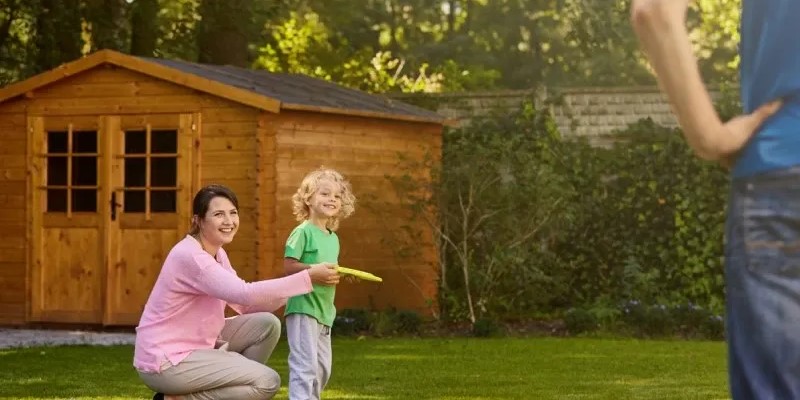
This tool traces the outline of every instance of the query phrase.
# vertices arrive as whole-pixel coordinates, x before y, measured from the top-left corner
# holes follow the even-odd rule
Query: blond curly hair
[[[310,216],[310,209],[307,203],[318,189],[320,182],[325,180],[338,184],[341,188],[341,206],[340,211],[335,217],[328,219],[326,226],[328,230],[335,231],[338,229],[340,221],[352,215],[355,209],[355,205],[356,199],[352,191],[350,183],[342,174],[332,169],[322,167],[306,175],[302,181],[300,186],[292,197],[293,209],[293,213],[296,217],[297,221],[306,221]]]

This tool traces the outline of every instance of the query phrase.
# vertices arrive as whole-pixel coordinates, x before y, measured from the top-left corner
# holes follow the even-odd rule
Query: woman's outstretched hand
[[[310,264],[309,273],[312,283],[327,285],[335,285],[339,283],[340,277],[335,268],[336,264],[330,263],[320,263],[311,265]]]

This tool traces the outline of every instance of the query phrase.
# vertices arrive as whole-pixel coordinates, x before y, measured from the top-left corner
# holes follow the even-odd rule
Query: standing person
[[[733,166],[730,200],[727,211],[725,262],[726,290],[726,333],[728,345],[730,389],[733,399],[800,399],[800,43],[797,26],[800,19],[800,0],[743,0],[741,31],[741,96],[745,114],[723,124],[715,111],[709,94],[703,84],[689,38],[685,21],[689,0],[633,0],[632,23],[661,85],[669,98],[688,143],[700,157]]]
[[[271,399],[280,387],[280,376],[265,365],[279,338],[281,330],[280,321],[271,312],[283,305],[288,297],[310,292],[313,284],[330,285],[338,283],[338,274],[327,266],[317,266],[289,277],[247,283],[238,277],[222,247],[233,240],[239,225],[238,201],[234,193],[224,186],[212,185],[203,188],[194,196],[192,225],[189,234],[172,248],[165,261],[144,309],[136,334],[134,365],[144,383],[157,392],[153,399]],[[241,315],[225,319],[226,304]]]
[[[337,171],[330,169],[318,169],[307,175],[292,198],[294,215],[300,223],[291,233],[286,241],[284,265],[288,277],[306,271],[312,264],[321,263],[326,266],[334,266],[338,264],[340,245],[336,233],[340,220],[349,217],[354,212],[355,196],[351,193],[350,183]],[[288,343],[290,348],[289,361],[289,397],[293,400],[319,399],[331,375],[332,355],[330,332],[336,313],[334,304],[335,286],[314,285],[313,292],[288,299],[285,312]]]

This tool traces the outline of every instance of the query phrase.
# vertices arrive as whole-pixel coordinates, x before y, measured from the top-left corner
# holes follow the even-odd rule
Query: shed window
[[[66,131],[47,131],[46,168],[46,180],[45,184],[47,212],[58,213],[87,212],[97,212],[98,180],[98,135],[96,130],[74,130],[70,125]]]
[[[149,125],[143,130],[125,130],[124,177],[124,201],[123,208],[125,213],[171,213],[177,211],[177,143],[178,133],[176,129],[153,129]]]

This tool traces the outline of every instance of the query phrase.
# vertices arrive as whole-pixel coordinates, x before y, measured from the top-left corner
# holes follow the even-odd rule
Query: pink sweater
[[[220,248],[215,258],[203,250],[199,242],[191,236],[187,236],[173,247],[166,259],[145,307],[136,331],[134,367],[142,372],[160,372],[161,365],[166,360],[175,365],[179,363],[195,349],[213,349],[217,339],[224,325],[224,312],[226,304],[240,314],[262,311],[273,311],[285,304],[287,298],[313,291],[309,273],[305,271],[282,278],[248,283],[239,278],[231,265],[225,252]]]

